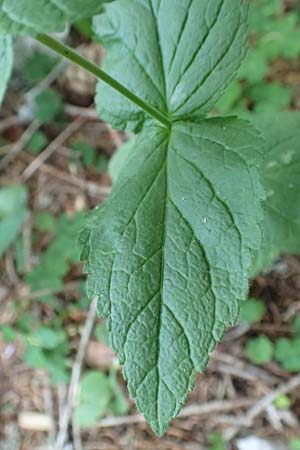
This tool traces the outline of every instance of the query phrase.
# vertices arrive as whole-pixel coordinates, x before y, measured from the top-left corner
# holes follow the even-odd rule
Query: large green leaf
[[[119,165],[111,197],[100,209],[96,209],[81,236],[82,258],[87,261],[89,295],[99,297],[99,314],[108,316],[112,345],[124,367],[129,389],[139,408],[158,434],[162,434],[187,397],[194,381],[195,373],[204,369],[210,352],[221,337],[226,326],[234,323],[238,315],[240,301],[246,297],[252,253],[260,241],[261,202],[263,192],[257,167],[261,164],[261,141],[258,133],[246,122],[235,119],[205,119],[206,114],[220,97],[237,69],[244,55],[246,6],[242,0],[120,0],[106,6],[104,14],[94,19],[94,26],[108,51],[105,67],[109,73],[168,118],[171,123],[169,130],[152,121],[139,109],[108,87],[99,85],[97,102],[100,115],[117,127],[143,131]]]
[[[138,138],[131,157],[117,180],[111,197],[100,209],[96,209],[81,237],[84,258],[88,257],[87,266],[89,296],[99,296],[99,313],[108,316],[112,345],[120,358],[131,395],[135,398],[137,405],[156,432],[162,434],[187,397],[194,383],[195,371],[202,371],[215,344],[222,336],[226,326],[234,324],[238,316],[239,301],[244,299],[248,288],[248,270],[251,263],[251,253],[259,241],[260,231],[258,224],[262,215],[260,204],[262,193],[257,167],[261,163],[260,140],[255,130],[246,122],[235,119],[212,119],[197,122],[177,122],[170,131],[153,124],[148,126]]]
[[[198,119],[211,110],[215,103],[221,96],[226,86],[230,82],[244,55],[245,50],[246,6],[242,0],[130,0],[120,0],[106,6],[104,14],[94,18],[94,29],[109,52],[103,66],[111,75],[146,101],[175,120],[183,118]],[[140,129],[145,120],[145,113],[110,88],[99,83],[97,99],[97,108],[101,117],[119,128]]]
[[[256,254],[252,270],[254,275],[271,265],[274,260],[282,253],[300,253],[300,113],[283,113],[266,115],[252,120],[263,132],[267,142],[266,155],[263,167],[263,178],[267,197],[266,204],[266,214],[263,226],[264,241],[263,245]]]
[[[0,34],[19,35],[27,35],[39,33],[52,32],[62,30],[66,22],[70,21],[74,21],[97,14],[101,11],[104,3],[110,0],[39,0],[38,5],[36,0],[0,0]]]
[[[0,71],[1,75],[0,80],[0,106],[1,104],[11,75],[13,64],[13,55],[12,42],[11,38],[7,37],[0,37]]]

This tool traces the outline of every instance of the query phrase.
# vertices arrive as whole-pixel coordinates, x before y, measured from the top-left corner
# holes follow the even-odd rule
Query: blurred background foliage
[[[300,81],[299,59],[300,49],[300,6],[298,1],[286,2],[282,0],[251,0],[249,14],[249,51],[237,74],[237,79],[233,81],[220,101],[217,106],[217,111],[222,114],[241,113],[246,111],[261,112],[270,112],[295,109],[299,109]]]
[[[21,343],[23,361],[31,368],[46,371],[52,384],[68,383],[73,359],[89,305],[85,290],[85,281],[80,263],[77,242],[78,234],[83,222],[87,205],[70,208],[64,204],[57,207],[35,206],[33,189],[30,183],[8,186],[0,185],[0,238],[1,282],[10,285],[5,273],[12,260],[18,282],[22,285],[17,294],[10,294],[8,304],[4,302],[8,319],[0,325],[0,332],[6,345]],[[298,0],[251,0],[249,15],[249,52],[235,79],[228,88],[216,107],[215,113],[227,115],[269,112],[300,109],[300,4]],[[80,426],[92,427],[98,419],[107,413],[121,415],[129,411],[129,402],[120,383],[116,365],[99,371],[87,365],[81,381],[74,418]],[[71,99],[58,83],[38,91],[21,111],[23,115],[31,115],[33,120],[38,120],[41,125],[29,138],[25,146],[25,152],[33,158],[38,157],[53,139],[53,129],[60,131],[69,123],[64,104]],[[292,319],[292,334],[271,339],[262,332],[250,333],[243,345],[242,351],[245,358],[255,365],[277,364],[280,369],[290,373],[300,371],[300,317],[295,313]],[[98,147],[86,136],[80,135],[71,140],[68,150],[68,164],[72,171],[89,180],[107,179],[105,174],[112,152]],[[39,48],[22,58],[22,65],[18,64],[12,87],[18,91],[33,91],[60,63],[57,58]],[[258,298],[251,298],[242,307],[240,323],[250,328],[268,320],[268,312],[265,302]],[[91,21],[86,20],[73,25],[71,32],[74,39],[88,46],[93,39]],[[92,341],[107,345],[107,333],[100,322],[93,331]],[[209,434],[208,444],[212,450],[228,448],[220,434]],[[3,134],[0,138],[0,157],[12,142],[10,134]],[[276,407],[289,409],[293,401],[284,395],[276,400]],[[289,447],[293,450],[300,448],[300,441],[296,438],[291,438]],[[33,257],[29,266],[27,260],[28,244],[32,250]],[[31,229],[29,245],[26,225],[29,220]]]

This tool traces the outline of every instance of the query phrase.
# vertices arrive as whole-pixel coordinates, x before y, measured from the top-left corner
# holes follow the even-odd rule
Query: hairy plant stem
[[[171,123],[165,115],[158,110],[147,103],[105,72],[92,62],[80,55],[80,54],[53,37],[45,34],[38,34],[35,39],[54,51],[78,65],[97,77],[127,98],[142,109],[147,113],[167,127],[171,127]]]

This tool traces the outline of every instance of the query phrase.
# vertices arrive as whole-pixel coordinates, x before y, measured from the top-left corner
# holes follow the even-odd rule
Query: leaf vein
[[[231,40],[229,44],[211,69],[201,81],[191,92],[179,106],[172,112],[175,113],[187,103],[193,96],[198,90],[201,86],[202,87],[207,80],[218,66],[223,60],[226,56],[230,50],[238,34],[240,28],[240,24],[238,24]],[[198,110],[204,106],[212,99],[215,94],[215,92],[213,92],[205,101],[190,111],[189,110],[189,115],[193,113]]]
[[[242,242],[242,235],[240,230],[237,224],[236,223],[234,216],[230,209],[228,205],[217,193],[212,182],[211,181],[204,173],[202,169],[187,158],[174,146],[173,147],[173,148],[176,154],[177,154],[193,168],[196,172],[200,174],[205,181],[209,187],[213,194],[215,199],[221,204],[226,211],[230,218],[238,234],[240,242],[240,245]]]
[[[158,289],[147,301],[139,310],[136,314],[132,321],[129,324],[124,336],[124,348],[126,345],[129,333],[133,325],[135,324],[139,317],[146,309],[155,298],[160,291],[160,289]],[[126,358],[126,354],[125,352],[125,356]]]
[[[128,51],[136,62],[138,66],[145,75],[147,79],[148,79],[153,87],[157,93],[160,99],[163,103],[165,106],[165,100],[159,88],[155,83],[153,79],[150,75],[145,69],[144,65],[141,62],[137,57],[134,51],[128,46],[127,41],[123,39],[115,25],[110,17],[107,14],[107,19],[111,25],[114,30],[116,34],[122,42],[124,46]]]
[[[224,5],[226,0],[222,0],[219,7],[215,18],[211,25],[211,27],[207,29],[207,31],[203,37],[202,41],[199,44],[199,46],[194,53],[190,61],[181,74],[174,87],[170,96],[170,98],[172,98],[177,87],[180,81],[192,65],[197,57],[197,56],[202,49],[210,35],[213,29],[217,23],[221,14],[223,6]],[[178,108],[174,111],[176,112]],[[207,4],[206,8],[209,5]],[[180,105],[179,109],[182,106]]]
[[[166,109],[168,109],[167,103],[166,90],[166,81],[164,65],[162,48],[161,43],[159,29],[158,22],[158,18],[156,17],[154,12],[152,0],[149,0],[149,4],[155,28],[155,32],[158,44],[159,58],[161,69],[163,80],[163,88],[164,92],[162,96],[163,102]]]
[[[174,312],[169,305],[165,304],[164,305],[170,314],[173,318],[173,319],[177,324],[181,330],[183,335],[185,338],[187,345],[188,350],[189,358],[193,365],[194,368],[195,366],[191,352],[191,347],[190,340],[183,326],[177,317]]]
[[[179,46],[186,27],[188,20],[189,16],[190,8],[194,0],[189,0],[189,4],[188,4],[185,16],[181,26],[176,44],[175,46],[174,44],[174,49],[171,57],[168,70],[168,75],[171,72],[176,55],[178,47]]]
[[[174,201],[169,197],[170,202],[171,202],[178,212],[182,219],[186,224],[189,228],[192,233],[197,239],[197,241],[201,250],[207,266],[208,272],[209,282],[210,286],[209,290],[210,290],[214,298],[214,310],[212,324],[211,330],[211,334],[213,334],[214,326],[215,328],[216,316],[216,311],[217,295],[216,295],[214,290],[213,279],[211,271],[211,265],[205,249],[203,245],[199,240],[197,237],[195,232],[192,226],[189,222],[185,217],[180,209]],[[206,291],[205,296],[207,293]]]

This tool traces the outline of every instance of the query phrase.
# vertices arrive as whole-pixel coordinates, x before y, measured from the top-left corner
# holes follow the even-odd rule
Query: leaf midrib
[[[159,309],[158,335],[157,366],[157,374],[158,378],[156,400],[156,414],[159,427],[161,431],[161,427],[159,411],[159,398],[161,377],[160,376],[160,369],[159,365],[160,359],[161,337],[161,332],[162,318],[164,298],[164,273],[165,251],[165,246],[167,231],[167,216],[168,218],[167,209],[167,203],[169,195],[168,178],[168,160],[170,139],[171,135],[171,131],[169,132],[166,144],[165,174],[166,180],[165,203],[164,220],[163,222],[164,226],[162,238],[161,268],[160,273],[161,273],[160,284],[161,299]]]

